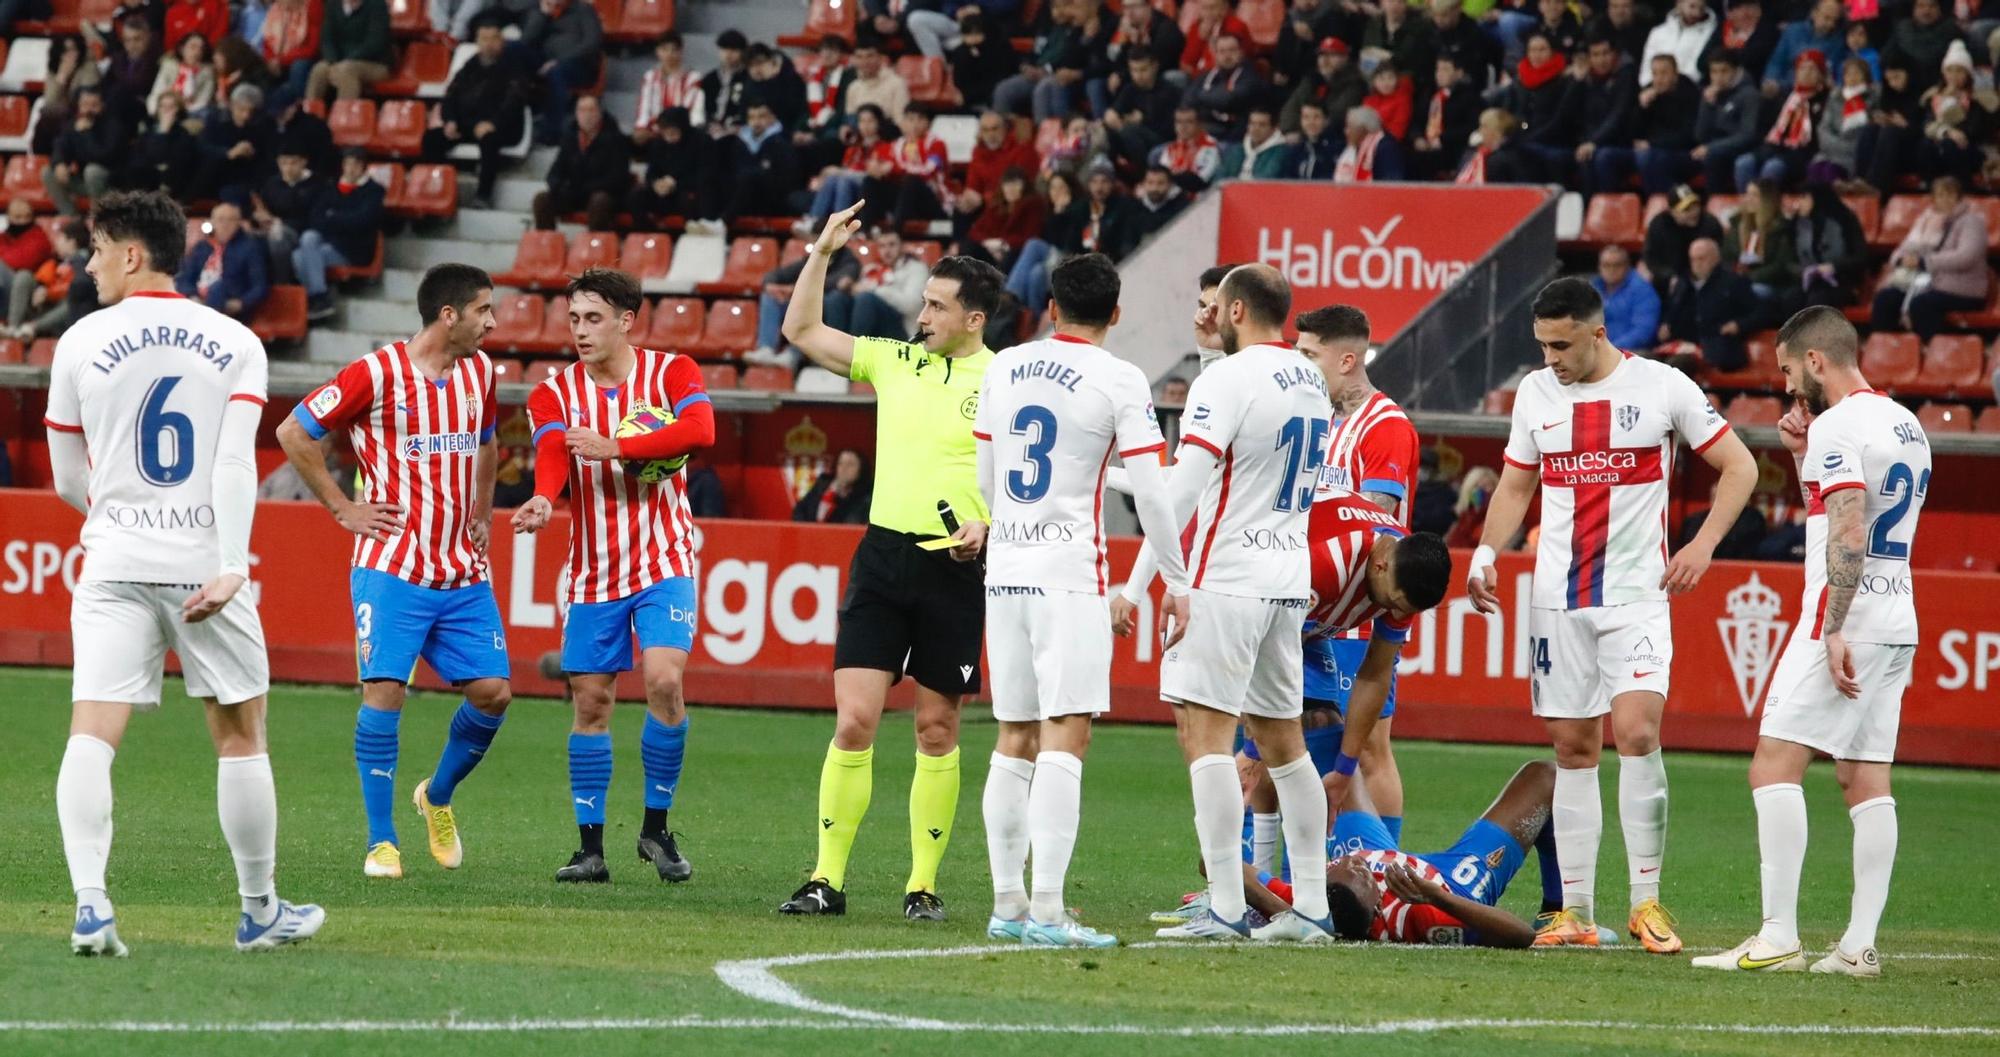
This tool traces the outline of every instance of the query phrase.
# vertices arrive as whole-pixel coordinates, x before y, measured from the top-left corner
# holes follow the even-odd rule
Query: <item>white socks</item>
[[[996,751],[991,757],[989,772],[983,796],[983,811],[995,897],[994,916],[1010,920],[1027,913],[1028,903],[1023,874],[1029,848],[1028,817],[1031,783],[1036,768],[1032,762],[1004,755]]]
[[[1552,821],[1555,828],[1557,855],[1562,880],[1564,909],[1575,911],[1587,922],[1594,922],[1594,884],[1602,826],[1602,815],[1597,766],[1586,768],[1558,768],[1553,792]]]
[[[1807,808],[1800,784],[1780,783],[1755,788],[1752,793],[1756,812],[1760,861],[1763,921],[1760,933],[1767,943],[1781,950],[1798,949],[1797,904],[1803,863],[1808,841]]]
[[[1851,956],[1875,945],[1877,929],[1886,902],[1898,841],[1898,821],[1893,797],[1882,796],[1851,807],[1849,814],[1854,826],[1853,847],[1854,888],[1848,927],[1840,942],[1840,949]]]
[[[1661,752],[1657,749],[1644,756],[1620,756],[1619,795],[1619,815],[1625,841],[1630,883],[1630,906],[1637,907],[1642,901],[1658,898],[1668,815],[1668,784]]]
[[[88,903],[101,913],[105,912],[104,901],[106,866],[113,833],[111,767],[116,752],[111,745],[93,736],[79,734],[70,736],[57,779],[56,801],[66,860],[80,906]],[[91,899],[85,899],[85,892],[95,893]]]
[[[1208,877],[1211,910],[1220,921],[1241,922],[1246,909],[1241,863],[1241,825],[1243,802],[1233,756],[1212,753],[1198,758],[1189,765],[1198,840]]]
[[[273,879],[276,853],[277,809],[273,778],[268,753],[242,757],[225,757],[218,760],[217,799],[220,824],[235,863],[244,912],[259,924],[267,924],[277,911]]]
[[[1032,852],[1033,873],[1030,918],[1039,924],[1052,925],[1063,921],[1067,914],[1064,898],[1064,879],[1071,860],[1079,829],[1082,760],[1066,751],[1042,751],[1036,758],[1028,801],[1029,842]]]
[[[1282,816],[1276,813],[1252,813],[1252,864],[1257,870],[1268,873],[1277,873],[1277,848]]]
[[[1329,913],[1324,879],[1326,862],[1325,846],[1328,829],[1328,810],[1325,788],[1310,755],[1303,755],[1288,764],[1271,768],[1269,772],[1278,796],[1287,851],[1294,879],[1293,908],[1299,915],[1318,921],[1326,920]]]

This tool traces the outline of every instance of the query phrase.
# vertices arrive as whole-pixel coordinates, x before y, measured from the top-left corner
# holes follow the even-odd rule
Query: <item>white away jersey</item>
[[[221,558],[212,502],[212,471],[225,409],[231,400],[265,404],[268,369],[264,345],[242,323],[176,293],[144,291],[85,317],[67,330],[58,343],[52,366],[46,423],[50,429],[83,434],[90,456],[89,509],[80,537],[86,553],[81,580],[186,585],[204,584],[219,574]]]
[[[1546,367],[1526,377],[1517,394],[1505,459],[1511,465],[1540,472],[1541,518],[1531,603],[1537,609],[1577,609],[1666,599],[1660,583],[1665,571],[1668,486],[1677,433],[1699,454],[1730,429],[1696,384],[1678,369],[1627,354],[1611,375],[1597,383],[1562,385]]]
[[[1842,630],[1848,642],[1893,645],[1917,645],[1917,622],[1909,557],[1933,467],[1927,437],[1912,413],[1879,391],[1863,390],[1851,394],[1812,422],[1800,471],[1808,499],[1805,594],[1802,611],[1812,612],[1811,637],[1820,639],[1827,596],[1827,549],[1829,522],[1824,502],[1827,496],[1846,489],[1862,489],[1865,497],[1866,548],[1861,578]]]
[[[987,367],[974,428],[975,438],[990,444],[993,470],[986,583],[1103,594],[1106,586],[1105,538],[1102,516],[1105,471],[1114,450],[1124,459],[1155,457],[1166,447],[1141,369],[1079,338],[1060,335],[1008,348]]]
[[[1217,363],[1198,376],[1189,390],[1181,442],[1206,448],[1219,459],[1191,521],[1187,559],[1194,587],[1230,595],[1275,599],[1305,599],[1311,595],[1307,548],[1307,522],[1329,433],[1331,409],[1322,373],[1287,343],[1251,345]]]

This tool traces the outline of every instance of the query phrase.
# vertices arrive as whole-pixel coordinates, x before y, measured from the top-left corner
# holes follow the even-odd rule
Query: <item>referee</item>
[[[785,914],[844,915],[847,861],[872,791],[873,744],[890,687],[906,673],[916,681],[916,758],[910,800],[912,863],[903,909],[910,920],[941,921],[945,916],[935,880],[950,836],[960,785],[959,710],[965,696],[978,690],[984,611],[981,559],[988,513],[978,487],[973,424],[985,373],[993,358],[981,337],[1003,294],[1003,276],[991,265],[966,257],[946,257],[933,268],[924,290],[916,341],[854,337],[822,322],[822,299],[828,264],[859,228],[857,204],[832,216],[809,252],[784,318],[783,335],[814,362],[834,373],[874,385],[877,393],[876,478],[869,526],[854,555],[839,617],[834,676],[838,722],[821,771],[817,818],[818,858],[811,879],[778,908]],[[956,547],[925,551],[918,544],[948,536],[959,541]]]

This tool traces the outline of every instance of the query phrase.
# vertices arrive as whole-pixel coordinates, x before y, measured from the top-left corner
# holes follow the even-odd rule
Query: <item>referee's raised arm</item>
[[[861,225],[854,217],[866,201],[859,202],[830,216],[824,229],[810,248],[787,307],[781,329],[786,340],[819,366],[844,377],[849,376],[854,356],[854,336],[827,325],[823,319],[824,287],[831,258],[841,250]]]

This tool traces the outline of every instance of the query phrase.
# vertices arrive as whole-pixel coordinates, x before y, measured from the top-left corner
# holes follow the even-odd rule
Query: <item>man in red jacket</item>
[[[33,283],[35,270],[52,256],[53,248],[46,232],[35,220],[33,208],[27,200],[16,196],[8,202],[7,225],[0,233],[0,294],[8,291],[18,275],[21,281]]]

